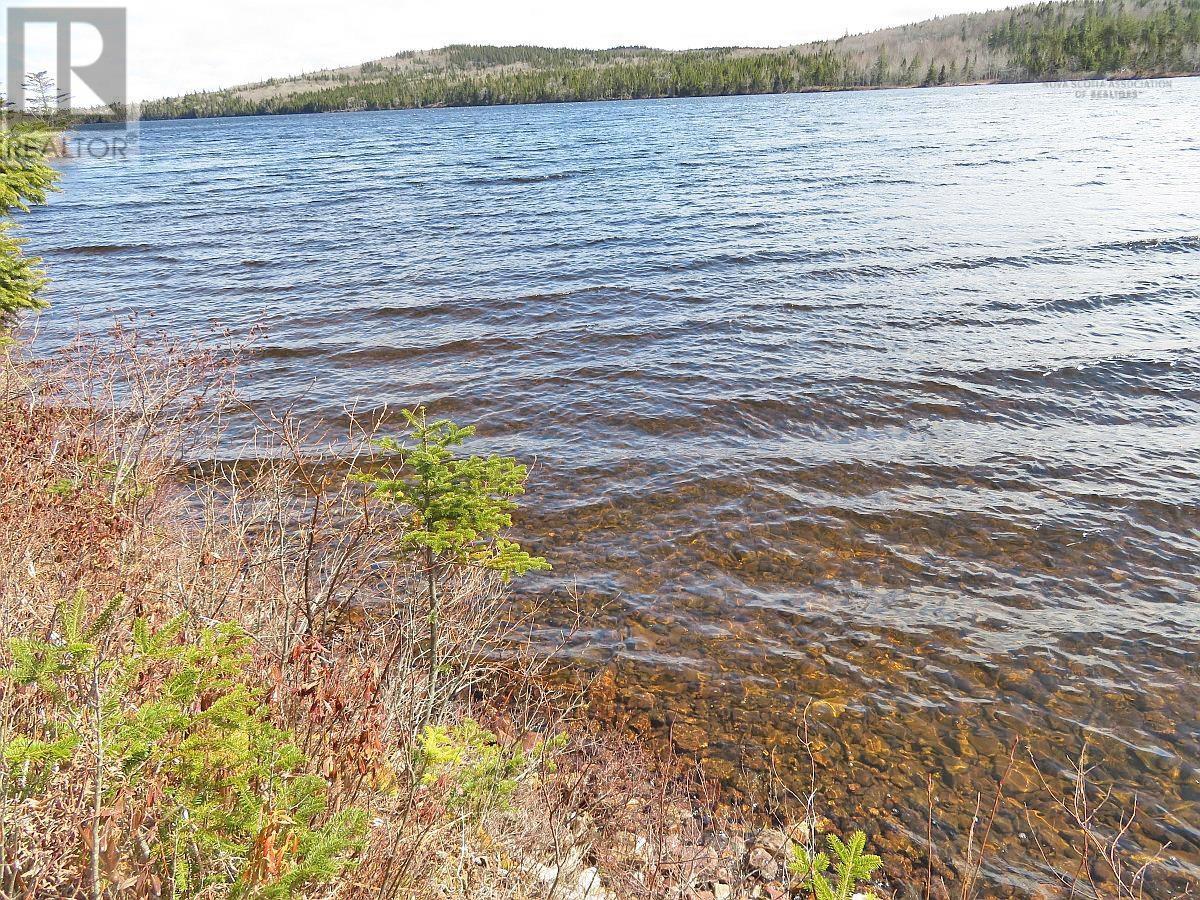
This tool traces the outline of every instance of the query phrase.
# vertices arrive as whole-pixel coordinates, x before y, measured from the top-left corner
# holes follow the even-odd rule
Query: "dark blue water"
[[[54,308],[42,321],[48,344],[128,318],[184,336],[260,331],[242,381],[252,402],[337,424],[349,400],[366,409],[417,403],[480,427],[483,444],[534,464],[523,530],[557,568],[525,587],[557,596],[576,590],[589,617],[574,654],[610,671],[635,727],[661,732],[675,719],[707,727],[709,770],[736,785],[764,770],[764,747],[787,776],[807,772],[798,723],[812,698],[823,794],[838,821],[859,820],[893,859],[921,859],[927,773],[937,776],[939,844],[963,843],[978,791],[988,797],[1014,737],[1023,736],[1053,779],[1087,741],[1099,778],[1147,813],[1128,841],[1138,852],[1169,842],[1150,894],[1200,878],[1200,670],[1200,128],[1200,82],[1181,80],[1143,85],[1134,99],[1092,99],[1087,89],[1029,86],[426,111],[145,124],[135,162],[69,162],[62,194],[24,229],[54,275]],[[996,826],[1003,852],[987,866],[994,891],[1028,892],[1051,876],[1014,804]],[[1014,799],[1037,810],[1052,864],[1069,859],[1067,839],[1028,767],[1013,782]]]

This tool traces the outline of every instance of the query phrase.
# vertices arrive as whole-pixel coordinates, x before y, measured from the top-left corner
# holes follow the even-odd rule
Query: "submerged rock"
[[[707,747],[709,742],[707,732],[701,727],[687,723],[676,723],[671,729],[671,738],[676,747],[684,752],[695,753]]]

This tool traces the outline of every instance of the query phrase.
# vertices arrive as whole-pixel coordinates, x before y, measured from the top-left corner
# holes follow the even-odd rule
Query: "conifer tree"
[[[865,886],[873,872],[882,864],[881,857],[865,853],[866,837],[862,831],[855,831],[847,842],[843,842],[834,834],[827,835],[827,842],[834,859],[824,852],[810,853],[803,845],[795,848],[789,869],[800,878],[802,887],[811,893],[815,900],[849,900],[860,895],[871,898],[873,894],[858,890]],[[826,875],[832,864],[836,877],[836,884],[831,884]]]
[[[14,314],[22,310],[35,310],[45,306],[41,293],[46,281],[38,258],[28,256],[23,251],[24,241],[15,236],[14,213],[28,212],[31,206],[44,204],[58,177],[57,171],[47,163],[47,155],[55,137],[54,132],[38,120],[19,118],[8,110],[0,121],[0,328],[8,323]]]
[[[524,573],[551,568],[545,559],[533,556],[502,535],[512,524],[511,512],[517,505],[514,499],[524,493],[527,469],[508,456],[458,456],[454,450],[475,433],[474,426],[459,426],[448,420],[428,420],[424,406],[403,413],[410,430],[407,440],[384,439],[378,443],[382,450],[396,455],[396,465],[381,474],[360,476],[377,500],[401,507],[407,516],[407,528],[399,540],[399,551],[415,554],[422,562],[428,605],[428,652],[430,664],[430,682],[426,721],[436,706],[439,677],[441,673],[439,580],[453,567],[477,568],[493,572],[505,580]]]
[[[260,694],[247,682],[249,636],[229,622],[207,626],[189,639],[182,615],[156,630],[140,619],[132,623],[132,645],[115,653],[109,648],[119,596],[89,622],[85,593],[56,610],[57,635],[16,638],[8,644],[13,666],[0,672],[0,681],[40,693],[39,714],[24,732],[9,736],[1,746],[4,795],[25,799],[42,795],[54,778],[87,778],[93,803],[86,883],[92,898],[116,896],[114,885],[130,875],[126,860],[145,859],[173,896],[227,896],[231,898],[287,898],[306,885],[327,882],[346,869],[365,829],[365,815],[357,808],[326,815],[326,781],[303,771],[306,760],[288,733],[269,722]],[[130,818],[119,826],[103,814],[115,806],[129,810]],[[115,845],[122,836],[131,845],[121,850]]]

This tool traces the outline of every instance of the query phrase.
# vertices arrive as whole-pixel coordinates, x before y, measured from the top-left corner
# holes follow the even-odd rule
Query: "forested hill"
[[[358,65],[240,87],[148,102],[141,109],[146,119],[691,96],[771,93],[874,87],[1055,80],[1103,76],[1139,76],[1200,73],[1200,0],[1071,0],[1059,3],[1041,3],[982,13],[956,15],[830,41],[779,48],[721,48],[670,52],[637,46],[595,51],[531,47],[452,46],[433,51],[407,52]]]

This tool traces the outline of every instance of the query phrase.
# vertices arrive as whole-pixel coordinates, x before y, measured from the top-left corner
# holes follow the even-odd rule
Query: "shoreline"
[[[658,94],[641,97],[612,97],[510,102],[417,105],[392,107],[372,106],[348,109],[268,111],[250,113],[140,117],[139,122],[186,121],[263,118],[281,116],[317,116],[362,113],[505,107],[562,105],[735,97],[779,96],[935,89],[1013,85],[1068,85],[1080,83],[1123,83],[1143,81],[1158,81],[1200,77],[1200,70],[1160,73],[1134,73],[1122,74],[1074,73],[1069,77],[1050,79],[987,79],[938,84],[902,84],[829,86],[815,85],[796,90],[682,94]]]

